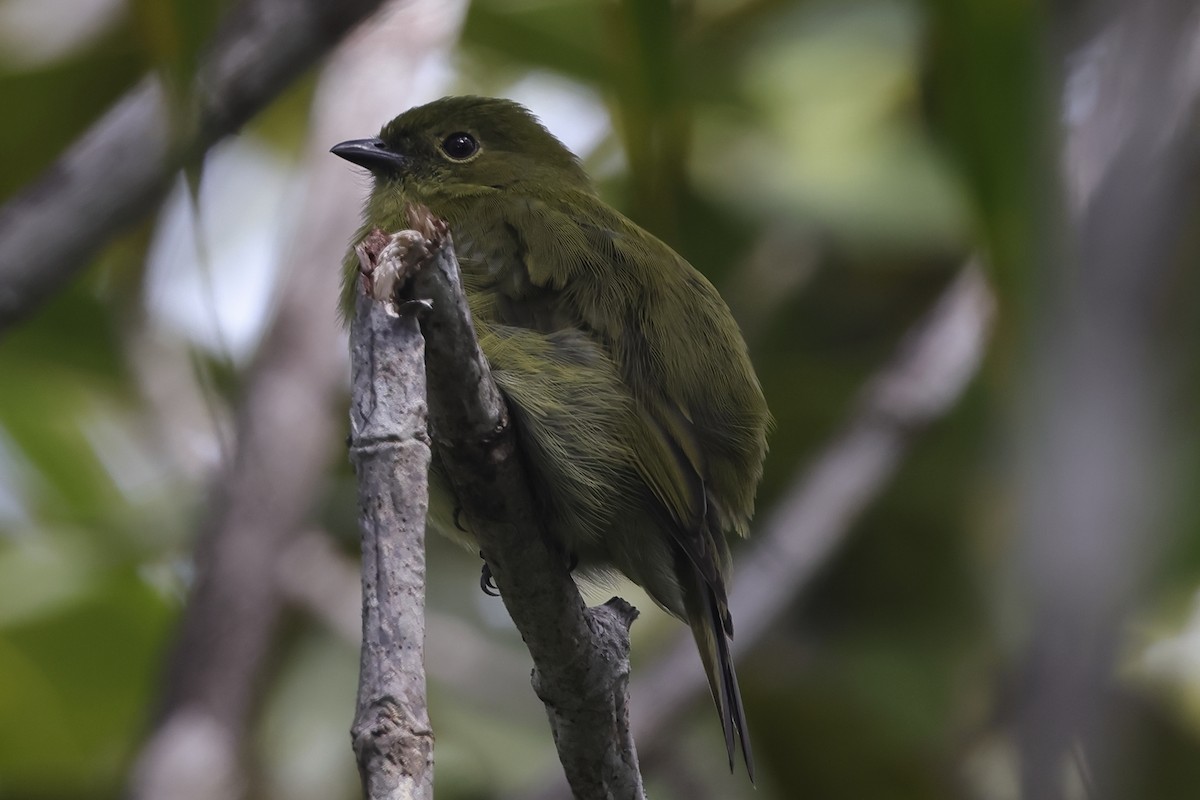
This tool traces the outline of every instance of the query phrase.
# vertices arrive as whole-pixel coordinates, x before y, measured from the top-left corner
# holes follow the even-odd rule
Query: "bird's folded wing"
[[[674,539],[708,584],[720,597],[724,597],[724,583],[720,569],[722,560],[716,538],[722,534],[712,529],[713,519],[710,514],[710,501],[703,477],[704,471],[703,456],[691,422],[669,400],[657,399],[647,403],[639,403],[639,422],[644,435],[632,443],[639,472],[670,518],[669,528]]]

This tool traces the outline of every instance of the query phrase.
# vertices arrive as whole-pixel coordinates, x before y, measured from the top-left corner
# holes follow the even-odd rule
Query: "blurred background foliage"
[[[990,365],[958,406],[918,440],[886,492],[870,507],[800,601],[740,667],[760,769],[759,790],[725,773],[718,728],[703,697],[680,727],[674,755],[648,773],[651,796],[920,800],[1018,797],[1004,710],[1016,635],[1005,599],[1012,545],[997,433],[1008,407],[1005,354],[1014,334],[1005,310],[1021,306],[1038,212],[1036,131],[1045,119],[1039,8],[1010,0],[628,0],[475,0],[468,9],[459,46],[423,92],[509,95],[526,103],[583,158],[607,199],[668,242],[717,283],[742,322],[777,422],[759,506],[769,510],[847,413],[853,396],[976,248],[988,252],[1002,310]],[[192,579],[192,545],[214,470],[230,452],[230,425],[281,275],[274,264],[286,235],[314,81],[305,77],[231,141],[219,145],[152,217],[121,233],[68,288],[0,340],[0,798],[116,798],[154,714],[163,657]],[[0,196],[11,197],[149,70],[184,87],[226,3],[191,0],[0,0]],[[440,541],[430,541],[430,660],[451,667],[430,673],[439,798],[488,798],[519,791],[556,766],[542,711],[526,682],[527,658],[500,605],[477,592],[478,562]],[[254,798],[355,798],[358,781],[348,740],[357,669],[357,642],[311,609],[295,608],[276,644],[252,744]],[[1200,797],[1200,612],[1194,607],[1200,552],[1179,542],[1161,583],[1151,588],[1115,691],[1140,737],[1128,798]],[[314,522],[347,561],[356,551],[353,475],[342,457],[331,463]],[[646,614],[634,629],[635,673],[677,629],[641,601]]]

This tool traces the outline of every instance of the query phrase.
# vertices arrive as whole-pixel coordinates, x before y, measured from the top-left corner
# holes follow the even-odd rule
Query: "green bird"
[[[384,126],[378,137],[339,143],[331,152],[369,170],[375,181],[355,245],[376,228],[393,233],[408,227],[406,207],[421,203],[449,224],[480,346],[509,405],[545,528],[562,543],[585,575],[619,571],[644,588],[656,603],[691,626],[722,724],[732,770],[736,737],[753,780],[753,763],[743,705],[730,651],[733,626],[727,604],[728,534],[747,535],[765,454],[770,415],[737,323],[711,283],[673,250],[602,201],[576,157],[525,108],[509,100],[467,96],[446,98],[408,110]],[[478,549],[455,524],[452,491],[438,472],[435,440],[429,522],[435,529]],[[344,310],[353,306],[358,264],[352,244],[345,266]]]

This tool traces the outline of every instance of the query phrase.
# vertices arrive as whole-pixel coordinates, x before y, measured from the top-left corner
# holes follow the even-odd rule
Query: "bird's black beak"
[[[366,168],[374,173],[385,172],[397,172],[402,168],[406,160],[404,156],[389,149],[383,140],[375,138],[344,141],[332,147],[330,152],[357,165]]]

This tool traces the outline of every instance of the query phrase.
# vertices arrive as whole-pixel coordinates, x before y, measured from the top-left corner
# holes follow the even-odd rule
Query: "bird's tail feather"
[[[750,781],[754,782],[754,764],[743,705],[730,648],[729,615],[724,602],[693,567],[691,584],[684,592],[687,615],[722,724],[731,772],[734,768],[736,743],[740,744]]]

